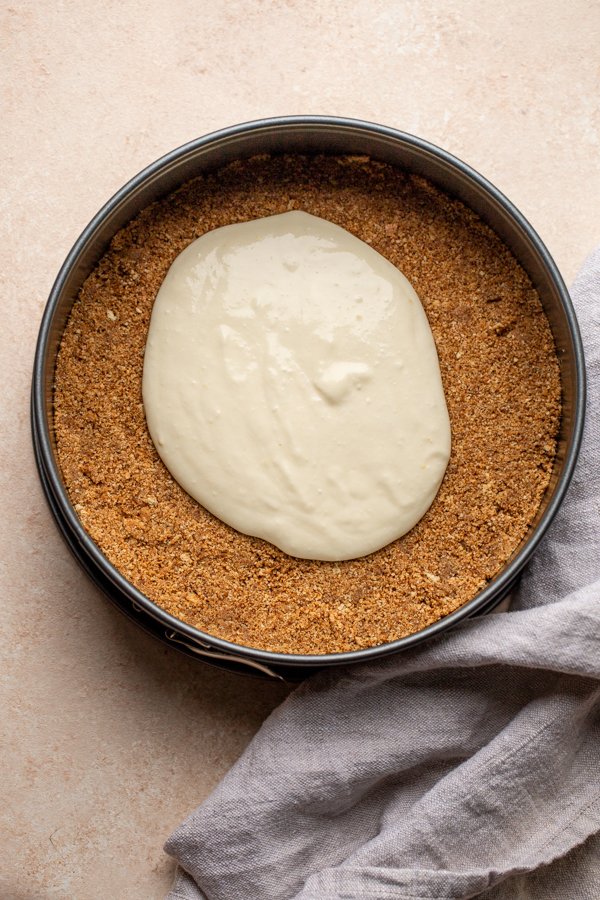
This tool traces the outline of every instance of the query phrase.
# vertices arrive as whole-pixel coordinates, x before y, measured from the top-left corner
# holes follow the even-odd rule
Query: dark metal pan
[[[464,163],[424,140],[386,127],[362,121],[329,117],[306,116],[265,119],[225,129],[188,143],[156,161],[128,182],[96,215],[69,252],[50,294],[39,332],[32,387],[32,429],[37,462],[44,490],[60,529],[84,569],[124,612],[160,639],[185,652],[227,669],[296,680],[320,668],[354,663],[394,654],[443,632],[468,617],[490,611],[506,596],[547,530],[566,493],[578,455],[583,425],[585,398],[585,367],[579,330],[569,295],[553,260],[541,240],[519,211],[488,181]],[[553,333],[561,370],[563,408],[556,460],[549,485],[530,530],[509,561],[479,594],[453,613],[417,633],[384,645],[346,653],[312,656],[274,653],[238,645],[216,638],[174,618],[137,590],[107,559],[82,526],[66,492],[57,459],[53,422],[53,386],[56,358],[63,330],[81,285],[101,257],[115,233],[148,204],[174,190],[186,180],[234,161],[264,152],[366,154],[425,177],[472,208],[501,237],[528,274],[539,293]]]

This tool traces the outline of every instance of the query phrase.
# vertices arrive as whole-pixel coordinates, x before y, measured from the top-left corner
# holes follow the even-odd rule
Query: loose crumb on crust
[[[243,645],[283,652],[312,654],[346,651],[377,645],[416,632],[468,602],[514,553],[528,532],[551,476],[560,414],[560,374],[551,332],[536,291],[506,246],[473,212],[423,179],[363,157],[260,156],[191,181],[165,199],[150,206],[119,232],[82,288],[65,329],[57,363],[54,398],[58,455],[68,493],[86,529],[108,558],[137,588],[174,616],[209,633]],[[154,298],[172,262],[188,243],[212,228],[298,208],[333,221],[372,245],[408,276],[424,304],[436,342],[452,428],[452,455],[442,486],[428,513],[407,535],[366,558],[338,563],[297,560],[265,542],[236,532],[203,509],[171,477],[158,456],[147,431],[141,394],[144,347]]]

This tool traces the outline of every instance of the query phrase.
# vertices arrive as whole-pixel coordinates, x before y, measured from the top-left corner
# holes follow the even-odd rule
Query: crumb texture
[[[142,592],[173,615],[209,633],[243,645],[284,652],[313,654],[353,650],[386,642],[420,630],[470,600],[517,550],[535,516],[552,471],[560,412],[560,375],[551,332],[536,291],[505,245],[474,213],[424,180],[365,158],[258,157],[193,181],[148,208],[121,230],[82,288],[66,326],[58,358],[55,385],[55,427],[59,459],[67,489],[84,526],[112,563]],[[187,244],[212,228],[299,208],[334,222],[366,241],[402,270],[420,295],[436,341],[452,429],[452,455],[442,486],[430,510],[409,534],[366,558],[339,563],[297,560],[263,541],[237,533],[202,509],[172,478],[157,455],[147,430],[141,394],[144,348],[153,301],[169,266]]]

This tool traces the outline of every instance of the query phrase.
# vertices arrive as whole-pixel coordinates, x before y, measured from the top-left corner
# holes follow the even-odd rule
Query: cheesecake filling
[[[214,229],[191,243],[175,260],[156,295],[144,358],[143,399],[149,432],[161,458],[177,482],[206,509],[237,530],[269,541],[293,557],[330,561],[352,559],[372,553],[409,531],[425,514],[437,493],[450,456],[450,425],[433,337],[422,304],[406,277],[379,253],[341,227],[305,212],[295,211]]]

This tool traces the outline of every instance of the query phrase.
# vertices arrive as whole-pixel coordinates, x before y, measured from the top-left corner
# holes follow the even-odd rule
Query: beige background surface
[[[177,656],[138,632],[108,605],[80,573],[59,538],[40,491],[30,450],[28,403],[31,363],[39,318],[53,278],[74,239],[103,202],[136,171],[169,149],[218,127],[262,116],[313,112],[362,117],[395,126],[434,141],[476,166],[518,205],[542,235],[568,280],[599,237],[600,7],[597,2],[545,0],[422,0],[246,0],[108,0],[33,0],[2,5],[2,199],[0,269],[4,309],[1,331],[1,623],[0,704],[2,727],[0,823],[2,852],[1,900],[125,898],[147,900],[164,896],[172,869],[160,846],[172,827],[203,798],[240,753],[264,717],[286,692],[281,688],[214,671]]]

